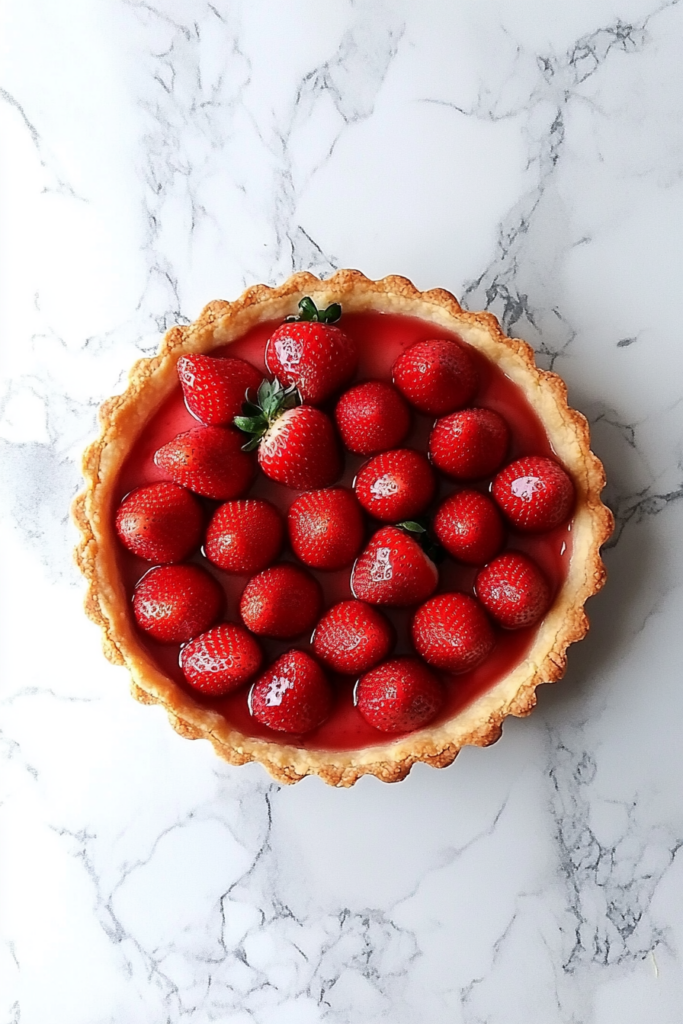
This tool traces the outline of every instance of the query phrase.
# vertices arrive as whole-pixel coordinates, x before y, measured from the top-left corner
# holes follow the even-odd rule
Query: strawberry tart
[[[176,731],[189,738],[208,738],[219,755],[234,765],[258,760],[282,783],[316,774],[332,785],[350,786],[367,773],[389,782],[403,779],[417,761],[444,768],[465,744],[487,745],[499,738],[504,717],[532,711],[537,685],[558,680],[565,670],[567,647],[587,632],[584,604],[605,582],[600,547],[612,532],[612,513],[601,503],[604,469],[590,449],[586,420],[567,405],[565,384],[554,374],[537,369],[529,345],[505,336],[491,313],[466,313],[446,290],[421,292],[401,276],[372,281],[356,271],[339,271],[327,281],[299,272],[278,288],[251,287],[235,302],[212,301],[194,324],[169,330],[157,356],[134,365],[126,392],[104,403],[101,436],[84,454],[85,489],[73,506],[82,537],[76,557],[88,581],[87,614],[102,627],[107,658],[129,669],[135,698],[164,706]]]

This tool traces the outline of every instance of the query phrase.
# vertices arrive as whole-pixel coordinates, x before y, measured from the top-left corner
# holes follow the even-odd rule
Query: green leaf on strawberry
[[[423,534],[427,532],[425,527],[419,523],[414,521],[405,521],[397,524],[399,527],[409,532],[419,534]]]
[[[249,414],[234,417],[233,422],[238,429],[248,434],[252,435],[243,447],[244,452],[256,449],[260,441],[276,418],[283,412],[301,404],[301,399],[296,386],[283,387],[276,378],[271,382],[265,379],[258,388],[257,403],[246,401],[243,407],[243,412]]]
[[[441,545],[430,532],[424,524],[418,521],[408,520],[396,524],[397,528],[402,530],[409,534],[417,542],[428,557],[437,564],[444,560],[445,552]]]
[[[340,304],[334,303],[324,309],[319,310],[312,299],[307,296],[302,299],[299,303],[299,314],[291,315],[285,318],[284,323],[299,322],[309,322],[334,323],[340,319],[342,311]]]

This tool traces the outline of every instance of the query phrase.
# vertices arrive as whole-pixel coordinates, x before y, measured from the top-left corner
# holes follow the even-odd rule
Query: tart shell
[[[590,449],[588,423],[582,414],[568,407],[566,386],[558,375],[537,368],[530,345],[504,335],[493,314],[465,312],[451,293],[441,289],[419,292],[408,279],[394,275],[374,282],[356,270],[341,270],[325,281],[302,271],[275,288],[260,285],[247,289],[236,302],[215,301],[206,306],[195,324],[174,327],[167,332],[155,357],[138,361],[132,368],[126,392],[105,402],[100,408],[101,435],[84,453],[83,466],[86,487],[73,503],[73,516],[82,536],[75,556],[88,584],[85,606],[88,616],[103,629],[105,655],[113,663],[126,666],[132,675],[132,694],[141,703],[162,704],[176,732],[190,739],[208,738],[218,755],[235,766],[257,760],[281,783],[293,783],[313,773],[332,786],[349,787],[367,773],[389,783],[403,780],[417,761],[441,768],[451,764],[464,745],[487,746],[499,739],[506,716],[527,716],[535,707],[537,686],[559,680],[565,672],[568,645],[583,638],[589,627],[583,604],[604,585],[606,572],[599,551],[613,530],[613,515],[599,498],[605,483],[604,467]],[[543,422],[551,444],[575,483],[577,499],[572,525],[573,547],[566,579],[549,613],[545,616],[523,661],[447,722],[356,750],[303,749],[294,745],[247,736],[236,730],[223,716],[198,703],[159,669],[138,640],[117,562],[114,517],[117,477],[130,449],[162,403],[178,385],[176,362],[185,353],[206,353],[237,340],[258,323],[291,315],[304,295],[311,295],[319,308],[340,301],[345,312],[377,311],[418,317],[457,334],[493,362],[518,385]]]

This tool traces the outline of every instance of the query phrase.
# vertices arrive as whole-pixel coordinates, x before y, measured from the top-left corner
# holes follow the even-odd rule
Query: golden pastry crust
[[[389,783],[404,779],[416,761],[442,768],[450,764],[464,745],[488,746],[499,738],[504,717],[528,715],[536,704],[536,686],[559,680],[565,671],[567,646],[583,637],[589,627],[583,604],[604,584],[605,572],[599,549],[613,531],[613,516],[599,498],[605,483],[603,466],[590,449],[588,424],[582,414],[568,407],[566,385],[557,375],[537,368],[529,344],[505,336],[493,314],[465,312],[451,293],[440,289],[420,293],[407,279],[393,275],[374,282],[355,270],[341,270],[325,281],[303,271],[276,288],[260,285],[247,289],[236,302],[215,301],[206,306],[195,324],[168,330],[155,357],[138,361],[132,368],[126,392],[105,402],[100,411],[101,435],[85,452],[83,466],[86,488],[74,501],[73,514],[82,535],[75,557],[88,582],[86,612],[103,629],[105,654],[113,663],[126,665],[132,675],[132,693],[140,702],[163,704],[175,729],[184,737],[209,739],[218,755],[235,765],[257,760],[281,783],[293,783],[312,773],[334,786],[350,786],[367,773]],[[496,363],[521,389],[542,420],[551,443],[576,485],[577,504],[572,526],[573,548],[566,580],[524,660],[467,707],[442,724],[362,749],[339,751],[308,749],[243,735],[222,716],[196,702],[154,664],[136,636],[117,562],[113,509],[118,474],[132,444],[177,384],[176,362],[182,354],[211,351],[237,340],[259,322],[283,318],[295,311],[302,296],[311,295],[319,308],[338,301],[347,313],[373,310],[415,316],[455,333]]]

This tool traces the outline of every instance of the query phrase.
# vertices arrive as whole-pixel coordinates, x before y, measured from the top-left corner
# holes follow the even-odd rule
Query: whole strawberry
[[[435,493],[436,485],[434,474],[425,456],[411,449],[398,449],[377,455],[361,468],[354,482],[354,489],[359,502],[367,512],[375,518],[387,522],[397,522],[420,515],[430,503]]]
[[[322,593],[318,582],[305,570],[290,563],[284,563],[270,567],[254,577],[246,584],[240,602],[240,614],[244,623],[250,631],[259,635],[280,638],[290,638],[301,634],[311,629],[318,618],[322,603]]]
[[[405,438],[410,428],[411,420],[409,408],[397,390],[388,383],[381,381],[367,381],[351,388],[341,396],[335,410],[335,420],[344,444],[349,451],[363,455],[372,455],[398,446]]]
[[[393,627],[378,610],[358,600],[347,600],[336,604],[326,612],[316,627],[312,640],[314,653],[323,663],[334,671],[344,674],[355,674],[364,672],[387,656],[393,645],[395,638]]]
[[[550,587],[548,581],[534,561],[522,553],[511,551],[500,555],[478,573],[475,583],[475,588],[478,598],[492,617],[506,629],[520,629],[534,625],[546,614],[550,601]]]
[[[394,383],[412,405],[423,413],[441,416],[461,408],[472,400],[478,388],[478,373],[472,357],[462,344],[453,341],[438,339],[418,342],[412,346],[396,360],[393,370]]]
[[[438,420],[431,431],[429,442],[429,452],[433,463],[440,471],[457,480],[473,480],[485,477],[496,471],[502,462],[509,446],[510,431],[503,417],[493,410],[481,408],[469,408],[451,414]]]
[[[433,673],[415,657],[398,657],[378,665],[360,678],[356,691],[356,702],[358,709],[367,722],[375,728],[387,733],[402,733],[422,728],[435,718],[443,705],[445,698],[443,686]]]
[[[475,490],[466,489],[447,497],[437,510],[434,519],[434,531],[441,544],[454,558],[466,564],[482,565],[491,559],[500,549],[503,543],[504,533],[502,518],[495,504],[487,495]]]
[[[351,564],[361,548],[364,537],[364,527],[361,509],[352,492],[345,488],[338,487],[307,492],[298,497],[289,508],[287,523],[292,550],[300,560],[312,568],[326,570],[337,570]]]
[[[265,360],[269,371],[285,384],[296,386],[304,403],[318,406],[350,380],[357,366],[358,356],[356,343],[333,323],[341,317],[341,308],[337,303],[319,311],[311,298],[305,297],[299,304],[299,315],[288,317],[269,339],[266,345]]]
[[[495,644],[495,634],[483,609],[475,599],[462,593],[450,593],[434,596],[415,612],[411,630],[413,642],[417,651],[429,665],[454,673],[460,673],[473,669],[487,657]]]
[[[205,552],[210,561],[228,573],[251,575],[264,569],[275,560],[281,549],[284,535],[284,526],[281,514],[270,502],[262,499],[239,499],[224,503],[214,514],[207,529]]]
[[[193,688],[208,696],[223,696],[235,690],[251,679],[261,666],[262,654],[257,642],[251,634],[239,624],[222,623],[192,639],[181,651],[180,664],[186,680]]]
[[[386,526],[377,531],[354,565],[351,578],[351,588],[355,597],[371,604],[399,607],[408,607],[422,602],[435,590],[438,582],[438,572],[435,565],[414,539],[402,530],[392,526]]]
[[[157,450],[154,457],[155,464],[169,475],[173,481],[205,497],[221,500],[237,497],[248,488],[254,477],[256,468],[253,457],[242,450],[242,439],[238,431],[231,428],[210,426],[195,428],[180,434]]]
[[[248,391],[256,392],[264,376],[250,364],[238,358],[218,358],[202,354],[182,356],[178,361],[177,370],[186,404],[190,412],[205,425],[230,425],[234,417],[240,413]]]
[[[513,526],[525,532],[544,532],[557,527],[569,517],[574,506],[575,494],[573,482],[564,469],[550,458],[530,456],[519,459],[505,467],[496,477],[493,483],[492,493],[495,500]]]
[[[171,482],[160,482],[139,488],[127,495],[120,505],[116,515],[115,526],[119,538],[126,548],[139,557],[151,562],[166,563],[182,561],[200,544],[203,525],[203,514],[200,504],[189,491]]]
[[[250,712],[256,720],[271,729],[294,734],[304,734],[318,727],[329,715],[333,700],[332,689],[322,669],[314,659],[303,651],[291,650],[280,657],[267,669],[253,685],[249,699]]]
[[[194,564],[158,566],[145,574],[136,586],[133,598],[133,611],[138,626],[156,640],[162,643],[183,643],[203,632],[215,622],[219,615],[224,602],[224,594],[218,583],[208,572]]]
[[[244,447],[246,452],[258,447],[258,462],[264,473],[272,479],[293,489],[309,490],[327,487],[339,477],[342,467],[333,423],[326,414],[310,405],[298,405],[299,397],[295,387],[283,389],[277,379],[271,383],[265,380],[258,390],[258,403],[246,403],[244,408],[249,415],[235,417],[235,425],[251,437]]]

